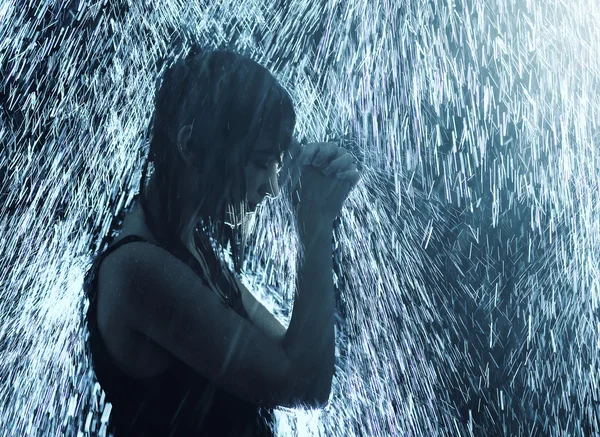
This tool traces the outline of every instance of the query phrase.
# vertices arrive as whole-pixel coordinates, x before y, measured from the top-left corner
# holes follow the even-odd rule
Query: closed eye
[[[262,169],[267,169],[275,161],[279,169],[282,165],[283,157],[283,152],[276,155],[271,155],[265,156],[265,154],[259,154],[259,158],[254,161],[256,166]]]

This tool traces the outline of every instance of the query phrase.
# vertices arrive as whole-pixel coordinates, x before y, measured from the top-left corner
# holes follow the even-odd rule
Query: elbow
[[[325,377],[296,377],[292,379],[293,384],[280,394],[279,401],[275,403],[278,406],[293,408],[322,409],[328,405],[332,387],[333,373],[331,373]]]
[[[308,400],[307,405],[310,409],[324,409],[328,404],[330,396],[331,390],[322,390],[319,392],[312,398]]]
[[[332,389],[334,374],[335,376],[335,358],[332,352],[331,359],[317,368],[289,363],[287,381],[292,385],[288,385],[287,396],[288,399],[281,406],[302,407],[312,409],[323,409],[328,405]]]
[[[328,404],[330,398],[332,386],[334,371],[331,371],[321,378],[320,378],[313,384],[313,388],[310,391],[310,396],[307,396],[306,403],[305,401],[307,407],[313,409],[321,409],[325,408]]]
[[[307,407],[314,409],[322,409],[327,406],[330,398],[335,372],[335,356],[333,350],[327,360],[323,360],[321,368],[312,375],[316,375],[311,380],[310,389],[306,391],[311,395],[307,396],[306,403]]]

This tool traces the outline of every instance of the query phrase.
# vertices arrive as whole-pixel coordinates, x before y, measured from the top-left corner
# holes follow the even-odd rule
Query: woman
[[[110,426],[115,436],[253,436],[272,435],[266,421],[273,406],[297,406],[322,407],[328,400],[334,369],[334,304],[331,251],[332,224],[352,186],[358,181],[358,173],[350,155],[331,143],[300,146],[291,139],[296,119],[291,98],[267,70],[248,58],[228,51],[203,52],[194,50],[167,70],[157,95],[149,157],[155,169],[148,182],[146,161],[137,199],[124,218],[119,235],[97,259],[85,280],[90,303],[87,315],[93,364],[99,381],[113,407]],[[213,249],[230,241],[236,269],[239,273],[244,247],[239,245],[240,222],[268,195],[279,195],[278,164],[286,160],[286,179],[301,182],[294,188],[299,235],[305,251],[298,270],[298,292],[290,324],[287,330],[261,305],[220,260]]]

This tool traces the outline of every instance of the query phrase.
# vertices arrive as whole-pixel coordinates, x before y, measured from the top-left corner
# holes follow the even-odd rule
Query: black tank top
[[[258,436],[270,437],[274,435],[268,424],[273,422],[272,411],[242,400],[220,389],[179,360],[162,374],[148,378],[134,378],[122,372],[114,363],[98,330],[96,317],[97,311],[97,271],[104,258],[123,245],[136,241],[149,241],[137,235],[129,235],[106,249],[97,258],[86,275],[85,282],[86,292],[90,302],[86,317],[89,333],[88,345],[97,379],[106,394],[106,398],[112,405],[109,426],[115,437],[144,436],[168,437],[219,436],[243,437]],[[245,313],[240,298],[227,303],[244,317]]]

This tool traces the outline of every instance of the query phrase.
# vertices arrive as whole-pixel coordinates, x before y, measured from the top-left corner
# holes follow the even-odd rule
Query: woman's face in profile
[[[254,212],[258,204],[262,202],[266,196],[270,196],[275,197],[279,195],[278,173],[281,160],[281,156],[275,152],[272,147],[268,148],[263,148],[265,147],[254,150],[248,163],[245,168],[246,188],[246,198],[250,212]]]

